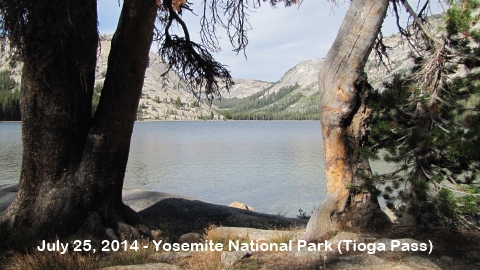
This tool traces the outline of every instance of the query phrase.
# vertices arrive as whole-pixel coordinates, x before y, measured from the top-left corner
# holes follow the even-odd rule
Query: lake
[[[132,139],[129,159],[126,172],[124,188],[129,190],[138,188],[184,195],[213,203],[227,205],[234,201],[240,201],[254,207],[256,211],[291,216],[297,216],[299,207],[309,213],[325,198],[325,177],[320,125],[319,121],[211,121],[179,122],[136,122]],[[21,123],[0,122],[0,184],[17,183],[20,175],[22,145],[21,140]]]

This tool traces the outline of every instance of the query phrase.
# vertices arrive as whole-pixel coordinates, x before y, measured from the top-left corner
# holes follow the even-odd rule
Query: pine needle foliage
[[[368,105],[371,109],[369,120],[369,143],[358,152],[372,160],[381,157],[386,161],[396,165],[393,171],[383,174],[375,174],[360,187],[382,195],[388,206],[401,217],[411,213],[418,221],[419,214],[428,212],[440,217],[439,221],[455,225],[463,225],[470,228],[478,226],[464,217],[478,219],[480,211],[479,177],[480,173],[480,71],[480,33],[475,26],[480,16],[474,11],[480,7],[478,1],[451,1],[445,17],[445,32],[442,40],[451,49],[433,53],[425,50],[423,55],[412,55],[415,65],[408,73],[395,75],[392,80],[384,83],[384,90],[372,93]],[[418,74],[428,68],[432,68],[432,54],[437,62],[431,74],[436,74],[431,84],[420,82]]]
[[[18,85],[15,81],[11,76],[12,75],[10,70],[4,70],[0,72],[0,121],[20,121],[20,92],[18,89]]]

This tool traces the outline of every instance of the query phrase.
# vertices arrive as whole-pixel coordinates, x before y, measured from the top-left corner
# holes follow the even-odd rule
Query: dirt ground
[[[368,233],[373,237],[372,242],[376,239],[386,238],[391,239],[414,239],[424,243],[430,240],[433,244],[433,249],[431,255],[426,252],[378,252],[373,255],[363,252],[351,252],[340,254],[335,251],[330,253],[326,256],[317,253],[312,256],[299,256],[291,252],[256,252],[240,260],[230,267],[226,267],[221,262],[220,253],[198,254],[173,260],[168,263],[178,266],[184,269],[394,269],[398,270],[415,269],[435,270],[440,269],[480,269],[480,231],[421,230],[408,227],[397,227],[392,230],[384,231],[376,234]]]

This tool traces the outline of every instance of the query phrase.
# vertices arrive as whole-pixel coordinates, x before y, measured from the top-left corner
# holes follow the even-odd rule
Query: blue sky
[[[285,8],[281,6],[274,8],[262,2],[262,7],[250,14],[250,22],[252,29],[248,33],[249,44],[246,50],[247,60],[242,53],[238,54],[233,52],[224,32],[219,33],[222,51],[214,55],[216,59],[227,66],[234,78],[246,78],[274,82],[279,80],[282,75],[301,61],[317,58],[324,58],[335,38],[348,7],[348,1],[341,1],[337,6],[326,0],[303,0],[302,4],[298,7]],[[98,0],[99,30],[101,34],[112,34],[115,30],[121,8],[119,6],[119,0]],[[200,42],[198,34],[200,17],[187,12],[182,16],[189,28],[193,40]],[[398,32],[390,12],[383,26],[384,37]],[[192,0],[192,8],[196,10],[202,7],[202,1]],[[443,10],[435,4],[432,9],[432,13],[439,13]],[[406,16],[401,22],[406,23]],[[412,7],[416,1],[411,0]],[[200,11],[195,13],[201,15]]]

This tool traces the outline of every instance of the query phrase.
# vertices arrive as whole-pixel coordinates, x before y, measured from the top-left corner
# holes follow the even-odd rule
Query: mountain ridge
[[[222,115],[227,119],[242,120],[259,120],[263,119],[278,120],[319,120],[318,104],[320,96],[318,89],[318,75],[323,59],[311,59],[299,63],[288,71],[276,82],[260,95],[259,99],[264,99],[276,94],[283,89],[293,87],[294,89],[285,95],[279,100],[274,101],[267,104],[264,102],[261,104],[251,98],[264,90],[253,93],[249,96],[238,98],[234,103],[232,99],[226,98],[219,102],[214,103],[220,110]],[[387,48],[388,58],[384,57],[385,63],[380,63],[375,51],[372,51],[365,66],[365,71],[369,82],[373,88],[381,90],[384,82],[392,78],[394,74],[406,72],[412,68],[414,64],[410,56],[411,50],[406,40],[399,33],[383,38],[383,41]],[[430,17],[428,29],[436,36],[442,33],[441,26],[443,23],[443,15],[434,15]],[[288,100],[296,100],[287,106],[285,106]],[[246,84],[241,87],[248,87]]]
[[[323,59],[313,59],[302,61],[290,69],[276,82],[267,82],[259,80],[240,78],[234,78],[235,85],[231,87],[230,92],[224,91],[221,100],[215,100],[212,105],[204,100],[197,100],[195,93],[189,92],[180,78],[173,70],[168,71],[165,77],[160,76],[167,70],[167,66],[155,52],[149,52],[149,65],[146,71],[144,84],[138,110],[137,119],[145,121],[162,120],[170,121],[175,120],[209,120],[242,119],[318,119],[318,102],[320,96],[318,92],[318,75]],[[389,69],[379,64],[375,57],[375,52],[371,53],[366,64],[365,69],[370,84],[377,89],[382,87],[382,82],[395,73],[405,72],[412,67],[413,63],[409,56],[410,50],[402,37],[398,33],[383,39],[389,50]],[[105,78],[112,35],[101,35],[99,44],[95,83],[100,88]],[[11,76],[20,86],[22,63],[11,60],[7,52],[9,46],[5,46],[6,50],[0,53],[0,71],[6,69],[11,70]],[[441,16],[436,16],[433,21],[431,29],[439,28]],[[238,103],[236,108],[234,103]]]

